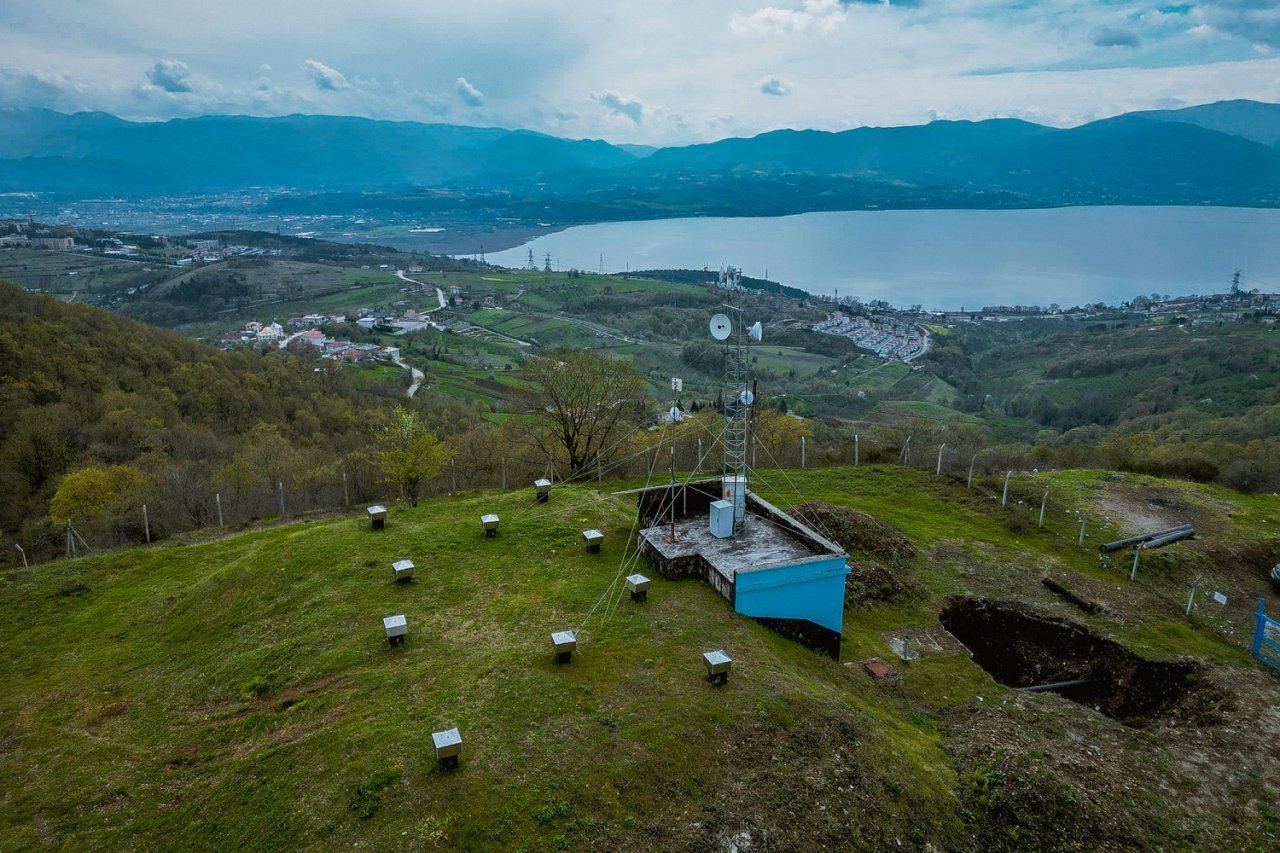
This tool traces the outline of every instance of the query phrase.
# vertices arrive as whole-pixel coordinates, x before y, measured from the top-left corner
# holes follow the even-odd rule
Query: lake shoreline
[[[518,268],[526,266],[528,250],[540,261],[548,252],[559,269],[599,270],[602,254],[606,273],[645,269],[717,269],[729,263],[756,277],[769,278],[817,295],[839,295],[953,311],[997,306],[1119,304],[1141,295],[1225,292],[1235,269],[1242,268],[1250,278],[1246,289],[1280,290],[1280,210],[1269,208],[1116,205],[1004,209],[932,209],[820,212],[774,217],[699,217],[598,223],[561,229],[485,256],[489,262]]]

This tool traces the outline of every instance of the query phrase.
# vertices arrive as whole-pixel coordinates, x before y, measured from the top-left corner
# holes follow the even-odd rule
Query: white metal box
[[[576,635],[574,631],[570,630],[552,632],[551,637],[558,663],[568,663],[571,659],[571,655],[576,649]]]
[[[597,529],[588,529],[582,534],[589,552],[594,553],[599,553],[604,537],[603,533]]]
[[[388,616],[383,618],[384,629],[387,639],[394,645],[401,643],[407,633],[407,620],[405,615],[401,614]]]
[[[415,568],[414,563],[408,559],[403,559],[393,563],[392,566],[396,581],[406,581],[412,579]]]
[[[719,500],[710,503],[710,531],[716,538],[728,538],[732,536],[734,531],[734,519],[733,504],[727,500]]]
[[[714,684],[723,684],[727,682],[729,672],[733,662],[724,650],[705,652],[703,656],[707,671],[707,678]]]
[[[492,513],[482,515],[481,520],[483,529],[487,537],[496,537],[499,525],[499,515]]]
[[[456,767],[462,750],[462,740],[459,729],[455,727],[447,730],[432,733],[432,738],[437,760],[442,767]]]

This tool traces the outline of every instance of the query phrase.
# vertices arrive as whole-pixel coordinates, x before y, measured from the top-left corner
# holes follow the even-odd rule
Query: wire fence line
[[[1005,524],[1013,533],[1050,536],[1060,548],[1092,550],[1101,530],[1116,532],[1116,524],[1102,516],[1091,518],[1054,496],[1035,470],[1004,468],[1008,461],[997,451],[915,442],[909,433],[904,441],[898,436],[859,436],[840,445],[817,448],[805,437],[783,442],[761,442],[753,435],[749,448],[754,464],[764,459],[789,487],[786,492],[774,485],[772,475],[757,480],[794,507],[806,498],[789,472],[808,468],[879,463],[922,469],[999,505]],[[197,531],[214,534],[347,512],[372,503],[388,503],[386,490],[369,471],[343,467],[321,486],[276,478],[273,489],[213,491],[182,490],[177,510],[152,500],[105,525],[45,523],[42,535],[8,545],[4,558],[12,567],[163,540],[176,534]],[[695,424],[667,424],[641,435],[635,446],[619,451],[625,440],[603,450],[596,462],[555,480],[560,484],[600,484],[644,477],[648,485],[663,468],[675,468],[678,482],[720,473],[713,461],[722,452],[723,430],[717,434],[698,420]],[[1170,591],[1182,583],[1169,575],[1187,572],[1166,556],[1141,555],[1152,564],[1149,572],[1139,568],[1139,583],[1151,576],[1157,583],[1144,583],[1173,609],[1188,605],[1188,616],[1204,620],[1224,634],[1245,638],[1253,621],[1252,591],[1201,568],[1193,572],[1200,580],[1187,603]],[[510,520],[534,520],[563,507],[548,507],[532,500],[533,481],[549,470],[566,470],[563,460],[526,454],[499,455],[493,465],[446,466],[421,489],[423,497],[481,490],[530,491],[530,504]],[[639,550],[633,543],[636,520],[626,542],[617,575],[579,625],[583,630],[602,603],[605,620],[615,610],[619,579],[639,561]],[[1102,564],[1127,577],[1127,570],[1102,557]],[[819,520],[800,517],[830,539]],[[1225,593],[1229,604],[1218,604],[1211,593]],[[191,506],[203,502],[203,510],[194,513]]]

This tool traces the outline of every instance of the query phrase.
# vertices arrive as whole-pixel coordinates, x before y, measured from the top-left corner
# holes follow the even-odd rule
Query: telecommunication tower
[[[748,328],[741,317],[741,308],[726,303],[724,307],[738,314],[737,323],[724,313],[716,313],[709,323],[711,336],[724,345],[725,424],[723,443],[722,478],[722,498],[732,502],[734,509],[734,532],[738,531],[745,517],[745,508],[749,477],[748,446],[751,408],[754,402],[754,392],[749,383],[750,343],[762,340],[762,325],[758,322]]]

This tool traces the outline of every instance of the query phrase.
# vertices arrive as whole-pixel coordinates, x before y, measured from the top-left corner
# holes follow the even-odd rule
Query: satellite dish
[[[669,413],[671,421],[678,423],[682,422],[683,418],[683,414],[677,406],[672,406]]]
[[[744,389],[740,395],[740,400],[743,405],[749,406],[753,404],[754,400],[754,393],[749,389]]]
[[[749,335],[752,340],[759,342],[762,340],[762,322],[757,322],[751,326],[749,330]]]
[[[727,339],[732,331],[732,325],[730,320],[726,315],[718,313],[711,318],[709,326],[712,337],[716,340],[723,341]]]

